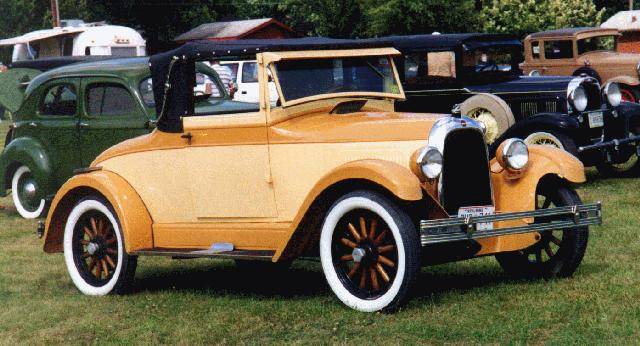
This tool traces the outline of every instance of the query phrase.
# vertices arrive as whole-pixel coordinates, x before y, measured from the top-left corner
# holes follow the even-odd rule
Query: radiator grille
[[[466,128],[453,131],[446,136],[443,157],[443,163],[441,200],[446,211],[451,215],[457,215],[458,209],[463,206],[473,206],[492,205],[493,201],[486,146],[483,136],[475,129]]]
[[[541,113],[550,113],[561,112],[562,109],[557,100],[514,100],[508,103],[514,115],[524,118],[535,115]]]

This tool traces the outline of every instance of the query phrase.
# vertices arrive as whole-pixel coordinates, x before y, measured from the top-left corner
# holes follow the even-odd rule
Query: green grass
[[[431,343],[550,343],[554,344],[637,343],[640,338],[640,249],[638,205],[640,179],[616,179],[600,180],[590,173],[590,182],[578,190],[585,201],[603,200],[605,223],[600,227],[593,227],[586,257],[573,278],[554,280],[514,280],[505,275],[492,257],[424,268],[421,273],[414,298],[400,311],[392,315],[359,313],[343,306],[329,291],[318,263],[298,261],[290,272],[274,279],[238,272],[230,261],[206,260],[174,260],[162,258],[140,258],[134,292],[128,295],[94,298],[81,295],[69,280],[61,254],[49,255],[42,252],[42,242],[35,236],[36,222],[23,220],[11,209],[0,211],[0,344],[33,343],[204,343],[282,343],[307,344],[343,343],[371,344]],[[0,199],[0,205],[12,206],[9,198]]]

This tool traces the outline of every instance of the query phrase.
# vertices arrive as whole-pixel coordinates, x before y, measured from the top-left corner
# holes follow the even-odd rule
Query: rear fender
[[[52,174],[51,162],[45,148],[37,141],[31,138],[25,137],[21,137],[11,141],[4,149],[0,157],[0,195],[6,195],[6,190],[10,188],[11,180],[13,172],[19,165],[26,165],[30,169],[39,186],[41,187],[38,191],[38,198],[43,198],[53,191],[50,183]]]
[[[491,176],[494,193],[496,212],[517,212],[535,210],[536,190],[541,180],[550,177],[554,177],[572,183],[581,183],[586,181],[583,164],[574,156],[560,149],[548,146],[532,145],[529,148],[529,163],[523,174],[518,178],[510,179],[506,171],[501,168],[495,158],[491,161]],[[538,241],[539,234],[535,232],[482,239],[478,241],[483,247],[477,255],[519,250],[527,247]],[[522,226],[534,221],[530,218],[519,220],[496,222],[495,227],[503,227]]]
[[[74,176],[67,181],[60,189],[53,200],[45,223],[44,246],[44,251],[48,253],[61,252],[63,247],[64,230],[68,216],[77,201],[89,195],[99,195],[107,200],[113,208],[119,220],[124,238],[125,248],[128,253],[143,249],[153,248],[152,225],[152,219],[146,207],[140,197],[124,178],[110,171],[100,170]]]

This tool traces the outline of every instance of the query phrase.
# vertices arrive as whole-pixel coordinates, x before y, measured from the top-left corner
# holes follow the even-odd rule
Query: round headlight
[[[510,138],[505,141],[500,145],[498,153],[500,154],[499,163],[504,167],[513,170],[518,171],[524,169],[528,163],[529,156],[528,149],[527,145],[520,139],[514,138]]]
[[[531,70],[528,75],[532,77],[541,76],[541,75],[540,71],[536,70]]]
[[[622,96],[620,88],[618,83],[613,82],[605,84],[603,91],[603,98],[605,98],[610,106],[615,107],[620,104],[622,100]]]
[[[578,86],[569,94],[569,100],[571,104],[574,109],[580,112],[584,111],[587,107],[588,103],[587,95],[585,90],[583,86]]]
[[[419,154],[417,158],[417,163],[419,168],[423,175],[429,179],[433,179],[437,178],[440,174],[442,170],[443,163],[443,159],[442,155],[438,149],[432,147],[428,147],[423,149]]]

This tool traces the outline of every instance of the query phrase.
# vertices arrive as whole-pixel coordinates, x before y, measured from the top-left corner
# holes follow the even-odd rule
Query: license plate
[[[460,207],[458,211],[458,217],[479,216],[493,215],[495,212],[495,206],[471,206],[469,207]],[[486,222],[484,223],[477,223],[477,231],[482,231],[493,230],[493,222]]]
[[[603,116],[603,112],[593,112],[588,114],[588,116],[589,124],[590,128],[602,127],[604,125]]]

